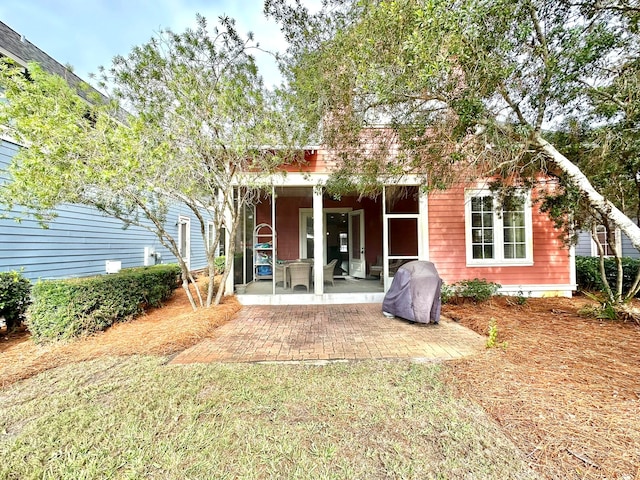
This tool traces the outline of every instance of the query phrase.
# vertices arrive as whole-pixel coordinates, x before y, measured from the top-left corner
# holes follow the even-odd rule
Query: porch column
[[[323,227],[323,188],[316,185],[313,189],[313,220],[314,242],[314,293],[317,295],[323,295],[323,284],[324,246],[326,242],[325,233]]]
[[[428,208],[428,193],[423,188],[419,187],[419,202],[418,235],[419,246],[418,251],[419,260],[428,261],[430,256],[429,247],[429,231]]]

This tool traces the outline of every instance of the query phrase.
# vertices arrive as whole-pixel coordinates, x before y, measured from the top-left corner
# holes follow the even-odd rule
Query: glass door
[[[356,278],[366,278],[365,242],[364,219],[364,210],[356,210],[349,213],[349,274]]]

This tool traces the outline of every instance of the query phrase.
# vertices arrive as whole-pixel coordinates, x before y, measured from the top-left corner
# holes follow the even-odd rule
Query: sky
[[[236,19],[237,31],[242,34],[252,32],[260,47],[268,50],[281,51],[286,48],[286,42],[277,25],[273,20],[265,18],[262,12],[263,0],[1,0],[0,5],[0,20],[63,65],[72,65],[74,73],[90,83],[89,73],[97,73],[99,66],[110,66],[114,55],[127,55],[133,47],[145,43],[162,28],[169,28],[177,33],[182,33],[186,28],[195,26],[196,12],[206,17],[210,28],[215,25],[219,16],[225,14]],[[265,53],[256,52],[255,57],[267,87],[280,83],[280,76],[276,65],[271,56]]]

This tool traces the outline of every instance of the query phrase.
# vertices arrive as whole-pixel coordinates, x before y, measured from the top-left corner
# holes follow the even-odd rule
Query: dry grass
[[[640,328],[637,324],[594,320],[581,317],[577,311],[588,302],[584,299],[529,299],[523,305],[501,298],[482,305],[465,304],[445,306],[444,313],[486,336],[491,319],[495,319],[498,330],[497,343],[507,342],[507,349],[495,348],[475,357],[447,364],[442,373],[444,379],[456,387],[457,392],[483,407],[524,454],[533,468],[547,478],[640,480]],[[178,290],[164,308],[151,311],[132,322],[117,325],[103,333],[68,344],[39,347],[31,343],[26,332],[0,341],[0,383],[3,387],[51,368],[106,356],[127,356],[135,354],[168,355],[182,350],[211,335],[215,328],[229,319],[241,307],[233,296],[217,307],[192,312],[182,291]]]
[[[105,331],[76,341],[39,346],[30,341],[30,336],[24,329],[9,336],[0,336],[0,389],[20,380],[25,379],[51,368],[101,357],[106,355],[117,356],[140,355],[168,355],[184,350],[211,334],[213,330],[230,319],[242,307],[234,296],[225,297],[220,305],[193,311],[183,291],[178,289],[163,308],[152,309],[145,314],[129,322],[117,324]]]
[[[527,467],[522,455],[478,406],[453,395],[450,388],[439,379],[440,365],[385,361],[368,361],[325,365],[257,364],[226,364],[222,363],[169,366],[163,356],[107,357],[53,369],[24,382],[18,382],[0,393],[3,408],[0,420],[0,478],[10,480],[37,479],[275,479],[322,480],[365,479],[535,480],[539,477]]]
[[[613,479],[640,480],[640,329],[636,324],[594,320],[580,317],[577,312],[586,303],[585,299],[530,299],[522,306],[501,298],[480,307],[473,305],[446,306],[445,312],[471,328],[486,335],[490,320],[495,318],[498,328],[498,342],[507,342],[506,349],[494,348],[484,355],[450,364],[448,379],[455,383],[463,394],[484,407],[510,437],[527,455],[532,466],[548,478]]]

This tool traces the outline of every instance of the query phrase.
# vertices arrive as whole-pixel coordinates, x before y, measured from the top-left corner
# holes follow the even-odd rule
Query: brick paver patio
[[[482,336],[446,318],[442,318],[439,325],[414,324],[397,318],[390,319],[383,317],[379,304],[349,304],[345,305],[263,306],[245,306],[231,321],[217,329],[212,337],[177,355],[170,363],[177,364],[217,362],[319,361],[325,360],[386,359],[412,359],[424,361],[438,361],[452,359],[474,354],[483,349],[485,341]]]

